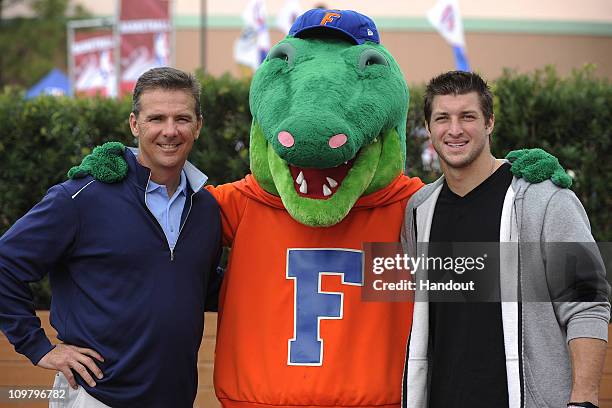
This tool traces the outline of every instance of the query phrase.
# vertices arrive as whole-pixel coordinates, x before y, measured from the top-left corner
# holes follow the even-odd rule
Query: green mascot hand
[[[72,179],[82,178],[90,175],[97,180],[106,183],[115,183],[123,180],[126,176],[128,171],[128,167],[123,155],[126,146],[119,142],[108,142],[95,148],[92,153],[84,158],[80,165],[71,168],[68,173],[68,177]]]
[[[569,188],[572,184],[572,179],[565,171],[556,157],[539,148],[533,149],[526,149],[511,151],[506,157],[512,164],[511,171],[517,177],[522,178],[531,183],[538,183],[550,179],[556,185],[563,188]]]

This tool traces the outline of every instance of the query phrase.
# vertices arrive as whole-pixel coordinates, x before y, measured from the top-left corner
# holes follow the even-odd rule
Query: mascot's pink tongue
[[[288,165],[294,182],[294,187],[300,196],[315,199],[328,199],[339,189],[341,184],[352,166],[355,159],[353,159],[344,164],[342,164],[336,167],[323,169],[311,168],[304,168]]]

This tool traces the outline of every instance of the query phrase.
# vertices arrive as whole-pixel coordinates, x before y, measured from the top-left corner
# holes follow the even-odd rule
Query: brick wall
[[[0,387],[4,387],[9,385],[21,387],[32,386],[51,386],[53,382],[53,372],[35,367],[24,357],[16,353],[5,337],[0,334]],[[198,367],[199,371],[199,386],[194,408],[218,408],[219,404],[215,397],[212,385],[212,373],[215,335],[216,331],[216,314],[207,312],[203,343],[199,353]],[[603,379],[601,385],[601,393],[600,408],[612,408],[612,345],[609,344],[606,359]],[[0,403],[0,408],[38,408],[47,407],[48,403]],[[49,323],[48,312],[42,311],[38,313],[46,332],[51,338],[55,338],[55,332]],[[610,337],[612,340],[612,324],[609,328]]]

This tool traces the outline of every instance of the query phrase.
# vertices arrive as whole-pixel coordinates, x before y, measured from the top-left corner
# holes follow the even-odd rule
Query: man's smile
[[[163,144],[159,143],[157,144],[162,150],[167,151],[171,151],[175,150],[181,145],[180,143],[170,144]]]
[[[465,141],[445,141],[444,144],[452,149],[460,149],[467,145],[470,142],[467,140],[463,140]]]

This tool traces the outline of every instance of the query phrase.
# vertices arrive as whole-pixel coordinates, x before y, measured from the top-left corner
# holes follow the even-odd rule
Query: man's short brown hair
[[[458,71],[450,71],[437,76],[429,81],[427,85],[424,97],[424,112],[425,120],[429,126],[432,113],[432,106],[434,97],[440,95],[463,95],[475,91],[478,95],[482,112],[487,123],[493,116],[493,95],[487,83],[477,74],[472,72]]]

